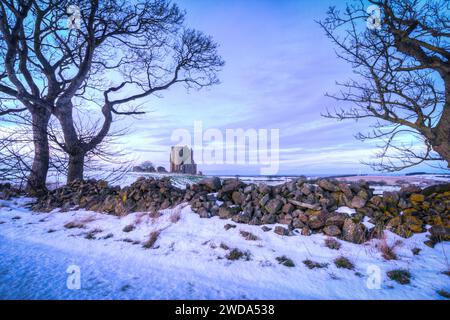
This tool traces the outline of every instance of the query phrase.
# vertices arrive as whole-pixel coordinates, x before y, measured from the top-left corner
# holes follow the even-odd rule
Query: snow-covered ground
[[[140,177],[160,179],[164,177],[170,177],[172,185],[173,185],[179,188],[185,188],[187,184],[192,184],[197,183],[204,177],[200,176],[188,175],[172,173],[155,173],[133,172],[124,172],[102,171],[88,171],[86,174],[86,179],[89,179],[93,178],[98,180],[101,179],[108,181],[112,185],[119,185],[122,187],[129,186]],[[66,177],[55,172],[51,172],[47,180],[50,189],[51,189],[63,186],[66,182]]]
[[[426,234],[418,234],[407,240],[387,232],[387,242],[392,243],[400,239],[403,243],[396,248],[398,260],[385,261],[376,247],[377,239],[363,245],[357,245],[341,241],[342,246],[339,251],[326,248],[323,235],[281,237],[272,231],[264,232],[259,226],[239,225],[226,231],[224,226],[233,222],[216,218],[202,220],[185,205],[163,211],[160,217],[150,217],[141,213],[131,214],[122,218],[86,211],[34,213],[23,206],[31,199],[22,198],[0,202],[0,299],[234,299],[443,299],[436,291],[443,290],[450,291],[450,277],[442,273],[450,270],[448,258],[450,243],[439,243],[433,250],[423,244]],[[389,279],[385,273],[394,269],[407,269],[412,273],[411,284],[401,285]],[[338,256],[346,256],[355,266],[355,270],[339,269],[332,262]],[[66,273],[73,268],[80,270],[81,289],[69,289],[66,282],[77,276]],[[249,254],[249,259],[228,260],[226,247],[238,249]],[[329,264],[327,268],[309,269],[302,262],[307,259]],[[153,248],[146,250],[143,246],[155,230],[160,232]],[[294,262],[295,267],[287,267],[278,263],[276,257],[285,256]],[[251,232],[259,240],[245,240],[240,231]],[[81,228],[67,229],[65,224],[76,221]],[[411,248],[422,248],[418,256],[413,255]],[[129,232],[122,231],[129,224],[136,228]],[[382,281],[377,289],[377,279]]]

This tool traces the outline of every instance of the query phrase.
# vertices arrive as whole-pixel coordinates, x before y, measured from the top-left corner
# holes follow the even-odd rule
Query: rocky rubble
[[[235,222],[257,225],[280,223],[287,226],[276,228],[275,232],[281,235],[290,235],[294,229],[301,229],[301,234],[306,235],[313,233],[322,232],[331,236],[339,236],[346,240],[359,243],[364,242],[369,233],[359,219],[353,219],[348,215],[336,212],[338,207],[347,206],[353,208],[363,208],[372,196],[372,192],[365,182],[349,185],[329,180],[322,179],[313,183],[305,178],[301,178],[278,186],[259,185],[253,184],[247,185],[236,179],[226,179],[222,182],[217,178],[206,178],[196,185],[188,187],[186,195],[191,204],[193,211],[198,213],[202,217],[218,216],[224,219],[231,219]]]
[[[183,200],[184,194],[183,190],[173,187],[170,182],[170,178],[166,177],[161,179],[147,178],[140,178],[131,185],[124,188],[109,186],[107,182],[102,180],[75,181],[63,187],[51,191],[45,196],[40,198],[37,203],[33,206],[33,210],[47,212],[57,208],[62,208],[62,210],[68,210],[74,208],[79,208],[116,215],[125,215],[132,212],[154,212],[174,206],[178,204]]]
[[[188,187],[186,195],[192,206],[193,211],[204,217],[218,216],[224,219],[231,219],[235,222],[256,225],[279,223],[287,226],[279,228],[274,231],[281,235],[290,235],[294,229],[299,229],[302,235],[308,235],[319,232],[355,243],[361,243],[371,238],[381,236],[383,230],[387,229],[405,238],[425,231],[425,226],[430,225],[431,236],[427,244],[432,246],[439,241],[448,241],[450,237],[450,188],[448,184],[430,187],[424,190],[412,185],[404,186],[399,192],[384,192],[382,196],[374,195],[367,182],[363,181],[350,184],[329,179],[320,179],[312,182],[303,177],[279,186],[257,185],[253,184],[247,185],[236,179],[226,179],[222,182],[219,178],[206,178],[196,185]],[[354,209],[357,213],[353,215],[336,212],[338,208],[344,206]],[[363,222],[366,217],[375,226],[368,230]]]
[[[381,195],[374,195],[367,182],[347,183],[329,179],[309,180],[301,178],[277,186],[246,184],[237,179],[205,178],[196,184],[188,185],[184,191],[171,185],[169,177],[159,179],[141,178],[126,188],[111,187],[104,181],[77,181],[50,192],[39,200],[33,209],[39,211],[50,211],[56,208],[67,210],[73,208],[81,208],[116,215],[123,215],[133,212],[155,212],[159,210],[173,207],[183,202],[188,202],[194,212],[203,218],[218,217],[240,223],[255,225],[261,225],[278,223],[284,225],[275,228],[274,232],[286,236],[296,234],[309,235],[313,233],[321,233],[355,243],[362,243],[371,238],[381,236],[383,230],[387,229],[403,237],[409,237],[416,233],[424,232],[426,224],[431,226],[428,245],[433,246],[437,242],[450,240],[449,230],[450,224],[450,184],[431,187],[423,190],[414,186],[406,186],[397,192],[385,192]],[[357,212],[353,215],[336,211],[341,207],[349,207]],[[368,229],[363,222],[366,218],[375,226]]]

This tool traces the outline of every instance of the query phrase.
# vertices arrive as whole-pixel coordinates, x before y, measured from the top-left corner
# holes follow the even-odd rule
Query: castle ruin
[[[197,166],[194,161],[193,150],[185,145],[184,147],[178,146],[172,146],[170,156],[170,173],[176,173],[189,174],[196,175],[197,173]]]

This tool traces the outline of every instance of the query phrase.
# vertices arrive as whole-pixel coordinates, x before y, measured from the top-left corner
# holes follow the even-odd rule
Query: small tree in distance
[[[150,161],[145,161],[141,163],[140,166],[142,169],[147,171],[148,170],[153,170],[151,169],[155,170],[155,168],[152,162]]]

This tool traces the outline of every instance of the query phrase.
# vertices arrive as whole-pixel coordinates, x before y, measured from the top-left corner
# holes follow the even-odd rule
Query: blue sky
[[[221,84],[204,90],[187,92],[183,87],[172,88],[159,97],[152,97],[142,102],[149,113],[137,120],[129,119],[116,123],[117,127],[130,126],[130,134],[120,139],[129,157],[137,163],[146,160],[168,167],[172,131],[179,129],[193,130],[194,121],[202,121],[204,128],[216,128],[221,130],[237,128],[248,129],[280,129],[280,174],[322,174],[371,173],[370,168],[361,164],[362,159],[368,161],[375,151],[375,143],[357,141],[353,135],[367,127],[367,122],[339,122],[321,117],[327,108],[335,107],[335,102],[325,97],[325,93],[339,91],[334,82],[345,80],[353,75],[349,65],[335,57],[334,48],[314,20],[323,19],[330,5],[343,5],[342,1],[283,0],[178,0],[177,4],[187,12],[187,24],[212,36],[220,44],[219,52],[227,63],[220,75]],[[206,174],[258,174],[261,167],[246,165],[203,165],[199,168]],[[432,171],[429,167],[423,166],[412,169]]]

